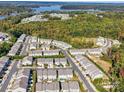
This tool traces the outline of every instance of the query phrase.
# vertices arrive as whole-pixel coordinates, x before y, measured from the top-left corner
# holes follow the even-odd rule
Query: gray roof
[[[9,60],[9,57],[4,57],[0,58],[0,67],[4,67]]]
[[[60,63],[60,59],[58,58],[53,59],[55,60],[55,63]]]
[[[69,87],[68,82],[61,82],[61,86],[62,90],[67,91],[69,91]]]
[[[20,69],[18,72],[18,76],[23,75],[29,77],[30,73],[30,69]]]
[[[28,44],[23,44],[20,54],[22,56],[28,55],[27,54],[28,50],[27,52],[28,46]]]
[[[28,78],[24,77],[22,77],[20,78],[15,80],[13,85],[12,90],[14,90],[20,88],[27,89],[28,83]],[[25,90],[25,92],[26,92],[26,91]]]
[[[67,64],[67,59],[65,58],[55,58],[55,64],[58,65],[63,64],[61,65],[66,64]]]
[[[49,75],[47,76],[51,75],[56,76],[57,74],[56,70],[54,69],[37,69],[37,76],[40,77],[44,76],[44,75],[46,76]]]
[[[36,92],[39,91],[43,91],[43,84],[41,82],[37,82],[39,83],[36,83]]]
[[[0,74],[3,69],[3,67],[0,67]]]
[[[60,58],[60,62],[67,62],[67,59],[65,58]]]
[[[44,83],[46,82],[42,83],[42,87],[45,92],[46,88],[46,83]]]
[[[8,54],[8,56],[15,56],[20,48],[21,47],[21,43],[16,42],[11,48],[11,49]]]
[[[93,64],[88,61],[84,60],[80,60],[80,63],[86,70],[88,66],[93,65]]]
[[[31,38],[31,36],[27,36],[24,43],[28,44]]]
[[[42,50],[32,50],[32,53],[42,53]]]
[[[49,63],[53,63],[53,58],[45,58],[45,60],[44,61],[49,64]]]
[[[55,62],[62,62],[60,63],[64,62],[67,62],[67,59],[65,58],[55,58]]]
[[[43,64],[53,64],[53,58],[38,58],[37,60],[38,64],[40,62]]]
[[[67,75],[71,75],[69,74],[73,75],[73,70],[71,69],[66,69],[65,71]]]
[[[78,90],[79,88],[80,90],[79,85],[78,81],[70,81],[68,82],[70,90],[77,89]]]
[[[56,91],[57,92],[58,91],[59,92],[60,87],[59,86],[59,82],[55,81],[57,82],[54,82],[46,83],[46,92],[52,91]]]
[[[75,58],[79,61],[81,65],[85,70],[86,73],[89,74],[89,75],[92,79],[92,76],[97,75],[102,75],[103,74],[100,69],[97,68],[87,57],[83,56],[76,56]]]
[[[54,69],[48,69],[48,75],[51,75],[56,76],[57,74],[56,70]]]
[[[26,61],[27,60],[31,62],[33,61],[33,57],[31,56],[27,56],[23,58],[23,61]]]
[[[60,51],[61,50],[56,49],[58,50],[32,50],[30,54],[42,54],[43,53],[45,55],[58,55]]]
[[[6,62],[2,61],[0,61],[0,67],[4,67],[6,64]]]
[[[37,62],[40,63],[44,62],[43,63],[46,62],[44,60],[46,59],[44,58],[37,58]]]
[[[32,50],[31,53],[34,54],[42,54],[42,50]]]
[[[73,75],[73,70],[68,68],[66,69],[59,69],[58,71],[58,75]]]
[[[17,42],[23,42],[26,36],[27,35],[23,34],[18,38]]]
[[[84,58],[83,57],[82,55],[81,55],[75,55],[76,60],[79,61]]]
[[[37,47],[37,43],[33,42],[31,44],[30,42],[30,47]]]
[[[49,48],[51,46],[47,44],[43,44],[42,43],[41,48]]]
[[[77,54],[85,54],[87,51],[87,49],[70,49],[69,52],[74,55]]]
[[[71,48],[72,46],[71,45],[61,41],[54,40],[52,41],[52,45],[53,45],[57,47],[66,49],[67,48]]]
[[[44,77],[45,74],[47,77],[47,69],[44,69],[42,72]]]
[[[36,44],[37,40],[37,37],[32,36],[31,38],[31,42],[35,42]]]
[[[55,53],[59,53],[61,51],[58,49],[54,50],[43,50],[44,54],[47,53],[48,54]]]
[[[37,69],[37,76],[43,77],[42,76],[43,72],[42,69]]]

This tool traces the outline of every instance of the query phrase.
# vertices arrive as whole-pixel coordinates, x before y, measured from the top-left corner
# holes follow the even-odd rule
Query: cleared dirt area
[[[81,42],[93,42],[95,45],[96,41],[96,38],[92,38],[80,37],[74,37],[74,39],[73,37],[71,41],[74,42],[74,41]]]
[[[80,37],[76,37],[71,39],[71,43],[70,44],[74,46],[76,48],[93,48],[98,47],[96,44],[96,38],[92,38]],[[78,47],[77,45],[78,43]],[[76,42],[76,43],[75,44],[75,42]]]

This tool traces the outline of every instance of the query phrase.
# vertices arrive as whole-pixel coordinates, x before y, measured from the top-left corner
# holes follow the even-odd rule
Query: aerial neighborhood
[[[40,1],[31,0],[27,1],[0,1],[0,92],[124,92],[124,2],[116,0],[96,0],[90,1],[86,0],[82,0],[79,2],[76,0],[73,2],[69,0],[51,1]]]
[[[13,92],[25,92],[29,91],[40,92],[74,92],[89,91],[89,92],[93,91],[97,91],[97,90],[92,82],[96,79],[103,78],[107,78],[106,74],[95,64],[94,64],[93,60],[90,60],[89,57],[91,55],[98,57],[102,56],[103,51],[105,53],[109,47],[110,47],[114,44],[118,44],[119,45],[120,43],[114,40],[109,39],[101,37],[97,38],[97,45],[100,46],[96,48],[82,49],[76,49],[72,47],[73,46],[63,41],[59,41],[51,39],[45,39],[27,35],[26,34],[22,34],[13,45],[7,55],[0,58],[0,91]],[[17,60],[16,57],[20,57]]]

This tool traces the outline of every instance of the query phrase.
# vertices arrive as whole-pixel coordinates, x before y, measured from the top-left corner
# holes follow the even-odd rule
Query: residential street
[[[64,54],[64,56],[65,54],[68,60],[71,64],[74,70],[78,72],[79,75],[86,87],[88,92],[95,92],[95,90],[93,88],[84,76],[82,72],[81,71],[73,61],[74,61],[68,53],[67,51],[62,50],[62,51]]]

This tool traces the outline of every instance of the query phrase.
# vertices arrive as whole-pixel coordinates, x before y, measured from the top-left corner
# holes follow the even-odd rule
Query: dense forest
[[[66,10],[73,9],[83,9],[81,10],[86,9],[92,9],[97,10],[110,11],[119,11],[117,12],[122,11],[124,11],[124,7],[123,4],[117,4],[119,5],[108,3],[110,4],[92,4],[88,5],[90,4],[78,5],[73,4],[71,5],[64,5],[60,8],[63,9],[68,9]]]
[[[68,20],[62,20],[64,21],[58,20],[50,20],[46,22],[32,22],[24,24],[20,24],[17,20],[21,19],[25,15],[19,16],[17,16],[9,18],[5,20],[0,21],[0,30],[3,31],[9,32],[13,32],[17,33],[20,32],[32,35],[36,35],[41,37],[48,38],[56,39],[68,42],[70,42],[72,38],[77,37],[96,37],[101,36],[108,37],[114,39],[118,39],[118,36],[119,32],[123,32],[124,26],[124,13],[113,13],[107,12],[109,13],[104,13],[98,14],[96,15],[100,15],[104,16],[102,18],[93,14],[88,14],[84,13],[78,14],[78,17],[73,17],[72,19]]]
[[[0,15],[11,15],[13,13],[18,14],[19,13],[26,12],[30,12],[33,11],[29,8],[26,8],[22,6],[17,6],[19,7],[13,6],[0,6]]]

